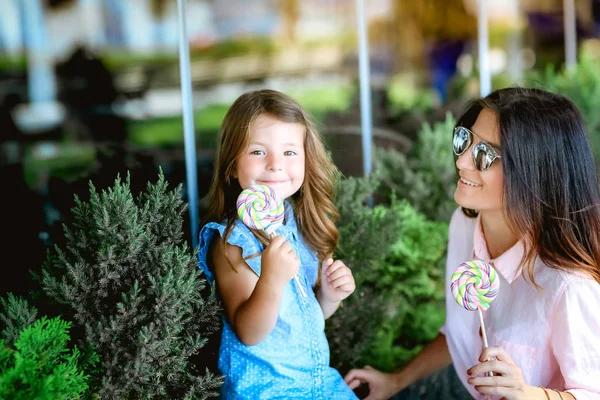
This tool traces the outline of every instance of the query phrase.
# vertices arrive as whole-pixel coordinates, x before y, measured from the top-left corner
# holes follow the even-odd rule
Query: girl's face
[[[475,134],[472,138],[473,142],[469,148],[457,158],[456,165],[460,176],[454,197],[455,201],[464,208],[481,211],[501,211],[503,207],[503,175],[501,163],[502,159],[496,159],[488,169],[482,172],[476,169],[474,163],[472,149],[478,142],[485,141],[494,147],[497,152],[502,156],[499,150],[499,129],[495,114],[488,109],[483,108],[471,130]]]
[[[303,183],[305,174],[305,163],[304,142],[305,128],[303,124],[283,122],[268,115],[260,115],[251,125],[249,129],[250,138],[248,147],[236,161],[236,169],[234,177],[238,179],[241,187],[245,189],[254,184],[265,184],[275,190],[280,200],[284,200],[291,196],[299,190]]]

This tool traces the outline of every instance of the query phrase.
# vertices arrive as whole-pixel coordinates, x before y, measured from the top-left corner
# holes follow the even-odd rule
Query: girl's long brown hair
[[[523,276],[528,278],[537,287],[534,277],[534,262],[538,256],[546,266],[566,271],[583,273],[600,283],[600,200],[595,164],[582,118],[579,112],[572,102],[563,96],[536,89],[510,88],[495,91],[486,97],[472,102],[457,124],[468,127],[473,125],[480,111],[485,107],[495,113],[500,131],[501,160],[504,178],[504,195],[505,215],[512,230],[524,244],[525,250],[521,264]],[[477,215],[477,211],[462,209],[466,216],[472,217]]]
[[[259,90],[245,93],[236,100],[227,112],[219,134],[216,162],[212,183],[208,196],[209,208],[203,223],[227,220],[227,227],[221,243],[225,244],[237,218],[236,201],[242,189],[237,179],[233,178],[236,167],[236,161],[247,148],[249,141],[249,129],[259,115],[268,115],[283,122],[302,124],[305,128],[304,142],[305,158],[305,175],[302,187],[293,197],[292,202],[299,231],[306,242],[316,253],[320,261],[331,256],[338,243],[339,234],[335,222],[339,215],[333,201],[334,189],[338,172],[325,149],[321,138],[311,118],[294,99],[282,93],[271,90]],[[262,231],[252,230],[259,240],[266,245],[269,240]]]

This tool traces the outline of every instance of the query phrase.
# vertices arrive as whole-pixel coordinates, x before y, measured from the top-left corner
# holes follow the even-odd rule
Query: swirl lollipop
[[[271,237],[277,228],[282,225],[284,217],[284,207],[283,203],[277,199],[276,192],[271,188],[265,185],[256,184],[244,189],[238,197],[236,204],[238,215],[248,228],[263,230]]]
[[[498,293],[500,284],[497,272],[490,264],[480,260],[473,260],[462,263],[458,266],[451,277],[451,292],[456,302],[461,306],[470,311],[478,311],[484,345],[487,349],[488,344],[482,312],[488,309]],[[489,376],[493,376],[491,372]]]
[[[283,202],[279,201],[275,191],[271,188],[265,185],[255,184],[243,190],[237,199],[236,204],[238,215],[247,227],[265,231],[271,239],[275,236],[276,229],[283,224],[285,211]],[[307,296],[297,276],[294,277],[295,282],[303,297]]]

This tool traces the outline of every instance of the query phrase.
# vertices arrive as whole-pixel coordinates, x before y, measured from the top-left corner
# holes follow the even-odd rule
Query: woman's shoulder
[[[595,292],[600,296],[600,283],[598,282],[589,275],[585,273],[577,271],[572,271],[556,270],[556,274],[560,277],[561,282],[562,282],[565,289],[570,291],[583,289],[588,290]]]
[[[556,274],[559,278],[559,288],[557,291],[555,305],[558,309],[557,312],[561,309],[569,310],[583,316],[589,322],[593,320],[600,324],[600,314],[596,312],[596,305],[600,303],[600,283],[586,274],[563,271],[557,271]]]
[[[600,284],[588,274],[578,271],[573,271],[562,269],[549,267],[542,261],[538,258],[536,262],[534,273],[537,282],[542,288],[549,289],[556,291],[558,295],[570,292],[577,292],[582,291],[588,293],[596,293],[600,301]]]

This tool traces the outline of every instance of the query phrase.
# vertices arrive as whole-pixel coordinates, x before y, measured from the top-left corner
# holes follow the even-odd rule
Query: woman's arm
[[[392,373],[383,373],[368,366],[362,369],[356,369],[352,370],[345,376],[345,380],[349,387],[353,389],[364,383],[368,384],[370,389],[369,400],[387,399],[413,383],[438,371],[449,365],[452,361],[447,344],[445,335],[440,334],[429,344],[410,362],[402,369]]]
[[[600,313],[597,308],[600,303],[600,284],[591,279],[579,277],[573,279],[567,284],[563,293],[558,300],[552,314],[551,325],[551,345],[565,383],[565,390],[578,400],[585,400],[600,399]],[[563,393],[563,399],[567,399]]]
[[[279,309],[284,286],[294,276],[298,269],[299,263],[289,243],[285,242],[283,236],[278,236],[267,246],[262,256],[260,279],[242,258],[242,248],[228,244],[222,245],[219,238],[213,241],[210,250],[219,292],[226,309],[228,320],[241,342],[247,345],[256,345],[266,338],[274,328],[278,317]],[[226,254],[235,269],[227,262]]]

